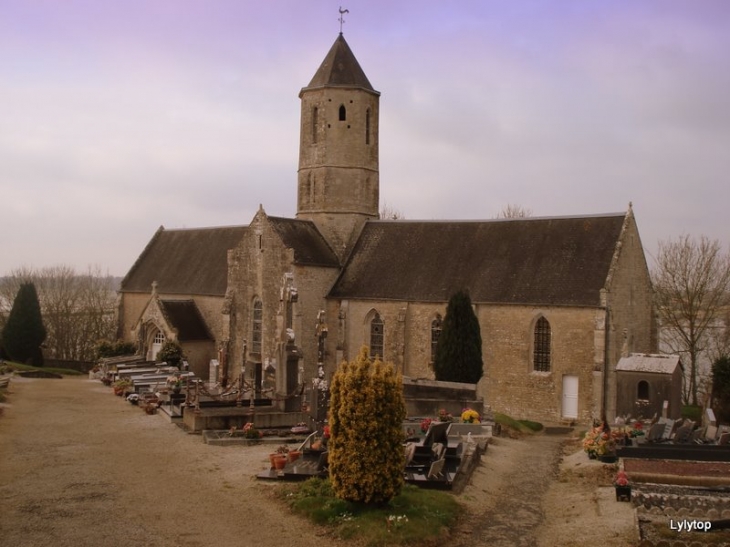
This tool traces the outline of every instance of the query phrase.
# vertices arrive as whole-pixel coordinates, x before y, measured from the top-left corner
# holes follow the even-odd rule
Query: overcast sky
[[[411,1],[95,0],[0,0],[0,276],[18,267],[68,265],[84,272],[90,265],[113,275],[125,275],[160,225],[171,228],[249,224],[260,202],[271,216],[295,215],[299,133],[299,92],[310,80],[339,33],[338,7],[347,8],[343,33],[373,86],[380,92],[380,199],[412,219],[492,219],[509,203],[531,209],[534,217],[624,212],[632,202],[650,265],[658,242],[686,234],[720,240],[727,250],[730,191],[730,6],[728,0]]]

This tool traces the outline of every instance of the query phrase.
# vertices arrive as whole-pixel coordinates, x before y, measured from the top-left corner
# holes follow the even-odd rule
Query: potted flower
[[[132,386],[132,381],[125,379],[118,379],[112,384],[113,390],[115,395],[120,396],[124,395]]]
[[[424,418],[420,423],[420,428],[422,433],[426,434],[428,431],[433,420],[430,418]]]
[[[589,458],[594,459],[598,458],[605,463],[611,463],[615,462],[616,456],[615,447],[616,449],[616,442],[609,429],[601,425],[593,428],[586,433],[583,442],[583,449],[588,454]]]
[[[474,410],[469,408],[465,408],[462,412],[461,419],[463,423],[480,423],[480,415]]]
[[[644,425],[639,419],[633,423],[629,432],[629,436],[633,443],[637,443],[643,441],[645,434]]]
[[[298,422],[296,425],[291,428],[291,432],[294,434],[306,434],[310,432],[311,431],[308,425],[304,422]]]
[[[269,455],[272,469],[280,470],[284,468],[287,462],[289,449],[286,445],[282,445],[277,448],[275,452]]]
[[[287,454],[289,462],[293,462],[300,458],[302,454],[302,451],[297,449],[290,449]]]
[[[616,501],[631,501],[631,485],[629,481],[628,477],[626,473],[622,468],[617,473],[615,477],[613,482],[615,489],[616,497]]]
[[[263,432],[255,428],[254,424],[251,422],[247,422],[242,428],[245,438],[255,440],[259,439],[263,437]]]
[[[182,379],[179,375],[172,375],[167,378],[167,384],[169,388],[174,393],[180,393],[183,384]]]

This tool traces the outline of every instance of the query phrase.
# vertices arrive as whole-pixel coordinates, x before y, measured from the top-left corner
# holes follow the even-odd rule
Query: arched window
[[[370,128],[371,120],[371,113],[370,109],[366,109],[365,138],[365,144],[368,145],[370,144],[370,136],[371,126]]]
[[[261,300],[256,299],[253,304],[251,348],[251,352],[254,353],[260,354],[262,350],[262,334],[263,306]]]
[[[442,331],[442,319],[440,314],[437,314],[435,319],[431,323],[431,363],[435,362],[436,351],[438,342]]]
[[[537,372],[550,372],[551,368],[551,330],[549,322],[543,317],[540,317],[535,325],[534,334],[533,359],[533,370]]]
[[[339,110],[339,121],[346,121],[346,109],[344,105],[340,105]]]
[[[312,141],[313,143],[317,143],[317,137],[318,115],[318,108],[314,107],[312,115]]]
[[[384,348],[384,325],[383,321],[377,312],[376,312],[370,324],[370,355],[372,359],[378,357],[381,359],[383,358]]]
[[[638,382],[637,389],[637,400],[648,401],[649,399],[649,384],[646,380],[642,380]]]

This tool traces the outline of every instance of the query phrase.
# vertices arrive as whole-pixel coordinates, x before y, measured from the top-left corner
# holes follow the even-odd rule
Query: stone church
[[[148,359],[154,359],[164,340],[179,340],[193,371],[205,379],[212,373],[220,381],[234,381],[242,374],[259,389],[283,400],[303,385],[309,388],[320,370],[328,377],[340,361],[353,359],[363,344],[411,378],[433,378],[432,361],[448,299],[459,289],[468,289],[480,324],[483,341],[484,376],[477,387],[487,406],[515,417],[551,422],[570,420],[584,423],[603,414],[612,419],[616,411],[616,365],[623,355],[657,350],[649,273],[631,205],[626,212],[569,217],[447,221],[379,220],[379,92],[374,89],[341,33],[307,86],[301,89],[300,145],[296,218],[271,217],[261,207],[247,226],[170,230],[160,227],[123,280],[119,298],[120,337],[137,343]]]

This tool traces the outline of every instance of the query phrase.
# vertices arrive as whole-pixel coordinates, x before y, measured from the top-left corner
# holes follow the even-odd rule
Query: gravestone
[[[209,384],[214,385],[218,383],[218,377],[220,362],[216,359],[211,359],[209,365]]]
[[[659,423],[655,423],[657,424],[652,425],[648,432],[645,439],[649,442],[655,442],[661,440],[665,429],[665,424]]]
[[[698,444],[702,444],[706,434],[706,427],[702,428],[699,428],[693,431],[691,435],[690,442]]]
[[[667,419],[664,424],[665,428],[661,438],[664,440],[669,440],[671,437],[674,430],[676,424],[675,420]],[[660,419],[660,424],[662,421]]]
[[[674,439],[674,443],[685,444],[690,442],[690,438],[692,434],[694,426],[693,422],[689,421],[677,429]]]

